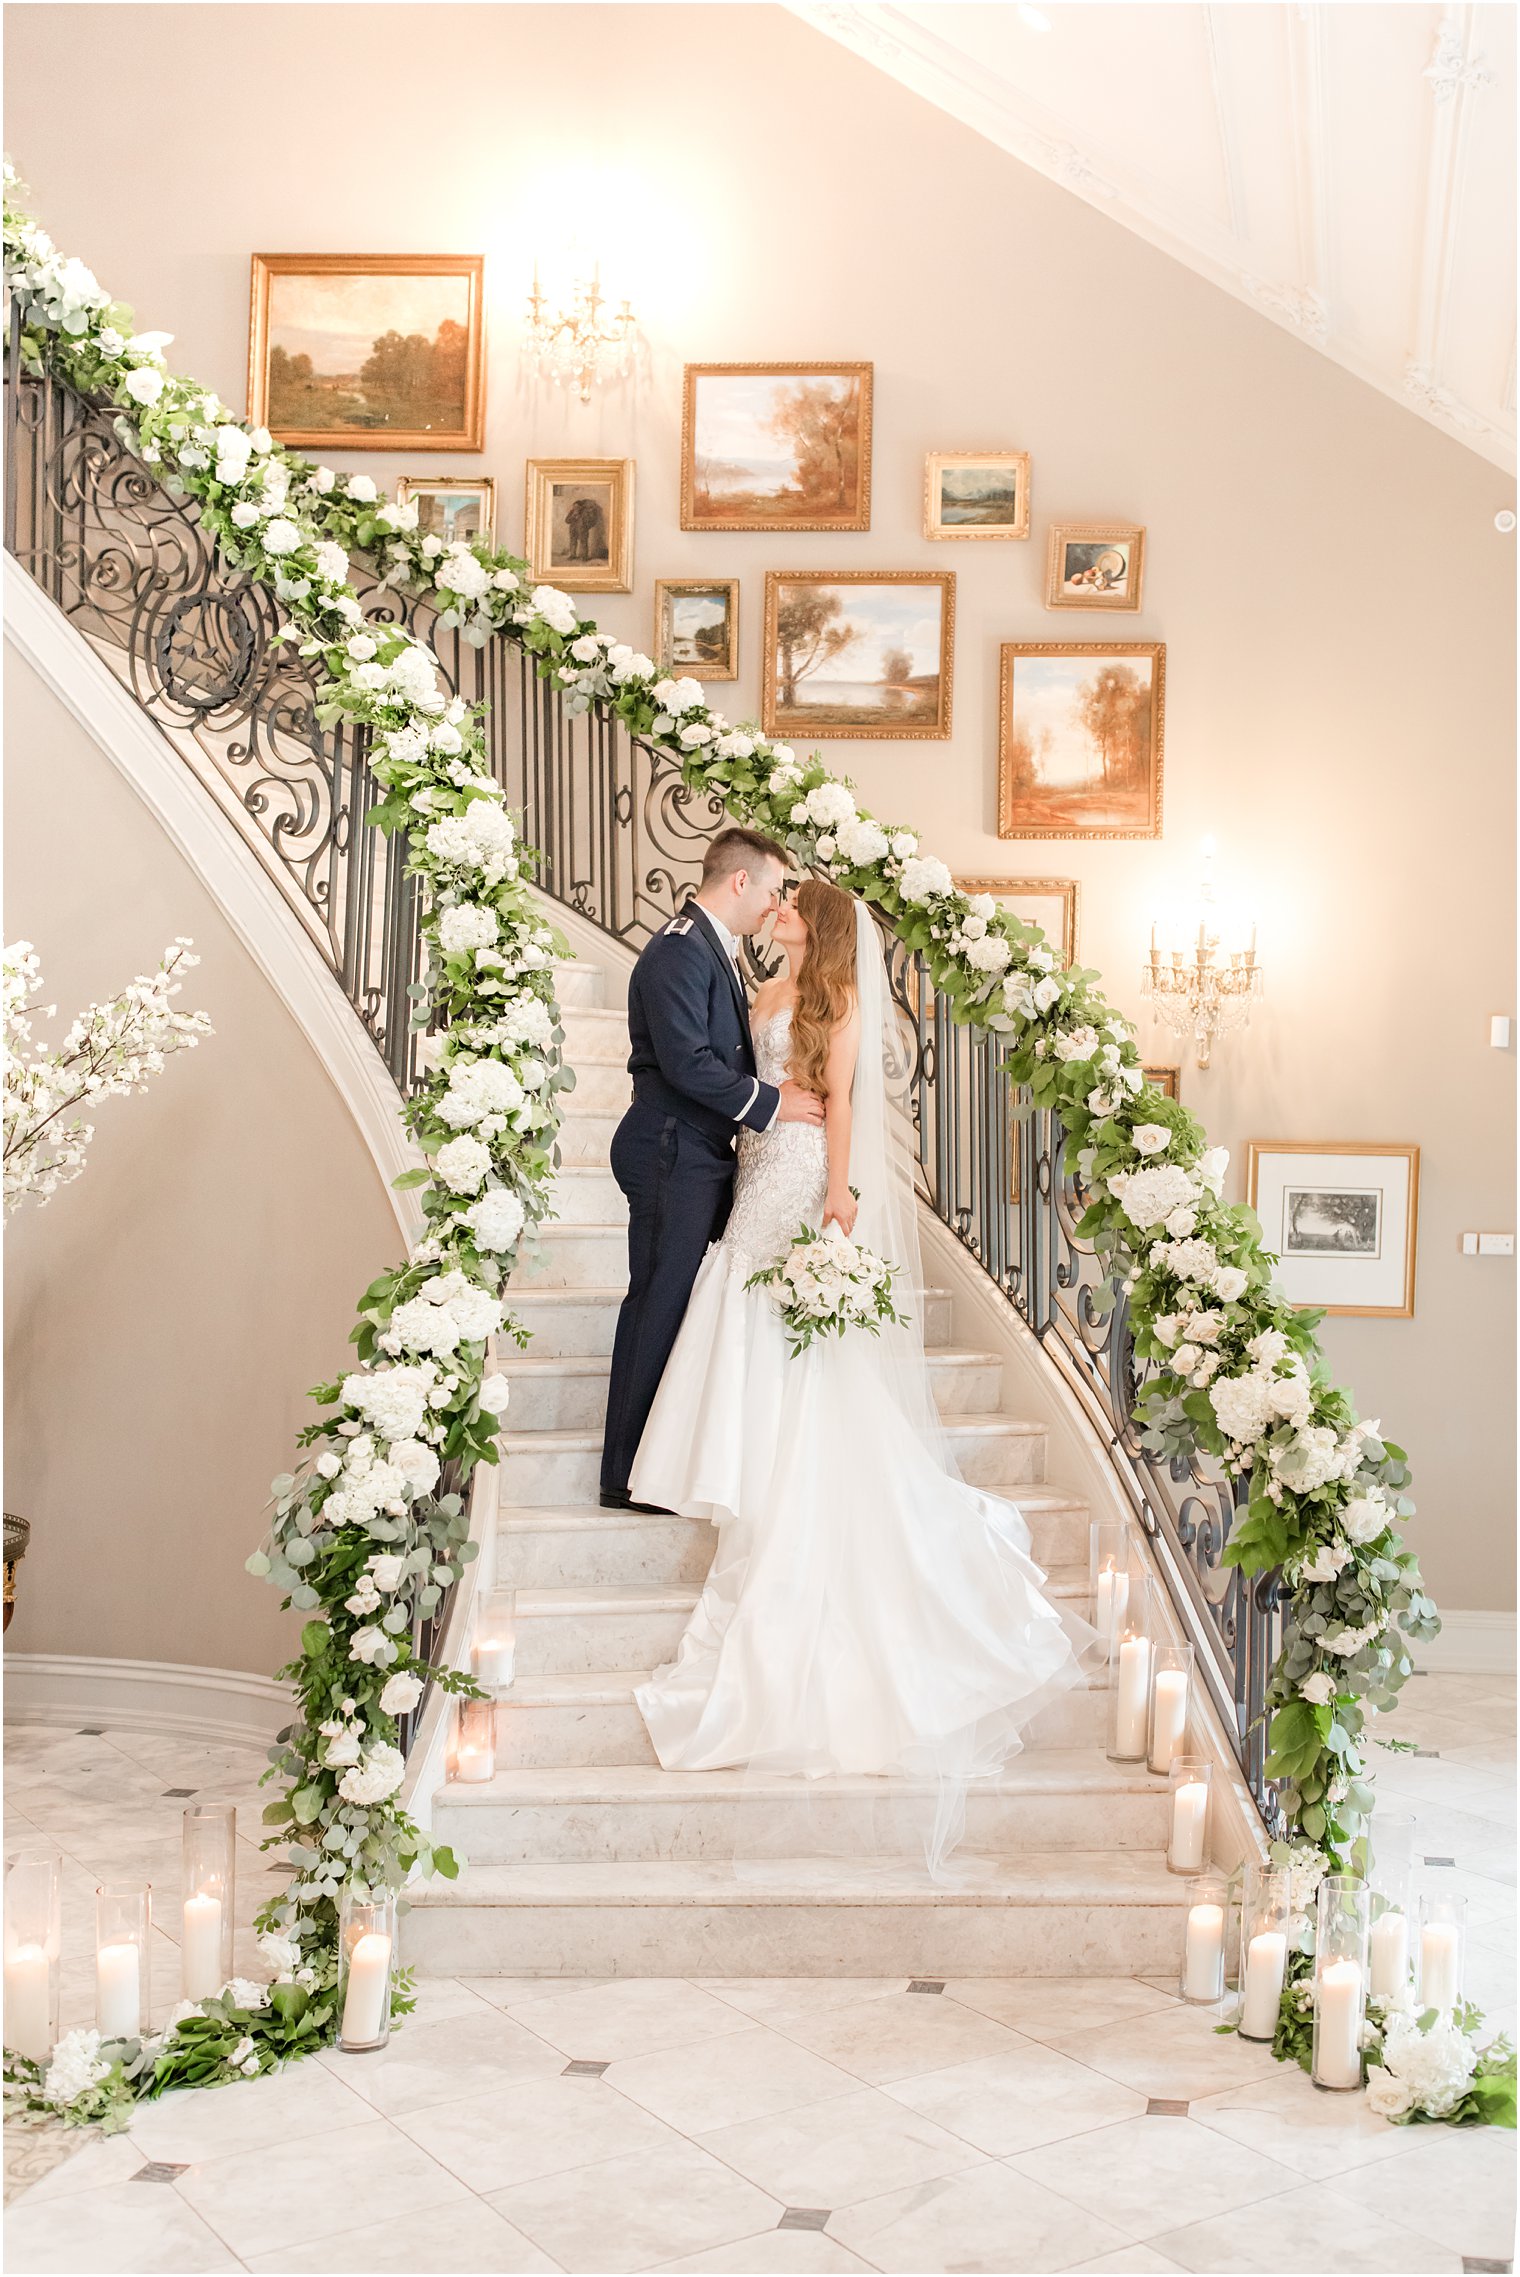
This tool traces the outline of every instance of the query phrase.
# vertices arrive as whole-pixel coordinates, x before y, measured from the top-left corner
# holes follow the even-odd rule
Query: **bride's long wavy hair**
[[[808,939],[798,972],[791,1030],[791,1075],[800,1086],[821,1096],[830,1045],[836,1028],[849,1016],[856,998],[856,930],[853,897],[824,880],[809,878],[800,883],[795,905],[808,930]]]

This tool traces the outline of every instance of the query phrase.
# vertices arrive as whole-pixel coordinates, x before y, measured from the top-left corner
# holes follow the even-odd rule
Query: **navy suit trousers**
[[[625,1493],[638,1445],[706,1250],[720,1236],[729,1215],[736,1164],[732,1143],[717,1142],[691,1123],[635,1100],[617,1129],[611,1146],[611,1168],[629,1204],[629,1290],[619,1312],[612,1359],[601,1477],[602,1493]]]

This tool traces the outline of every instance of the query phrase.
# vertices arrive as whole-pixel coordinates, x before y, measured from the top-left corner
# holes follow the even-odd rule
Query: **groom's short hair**
[[[774,840],[760,832],[740,826],[731,826],[718,834],[709,844],[703,858],[701,885],[706,888],[742,869],[751,869],[761,860],[774,860],[785,869],[788,859],[785,849]]]

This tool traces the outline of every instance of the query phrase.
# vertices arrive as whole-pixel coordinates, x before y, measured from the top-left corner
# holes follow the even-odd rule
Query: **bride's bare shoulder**
[[[775,1012],[788,1000],[791,993],[789,980],[784,975],[768,978],[761,982],[755,993],[751,1006],[752,1020],[765,1018]]]

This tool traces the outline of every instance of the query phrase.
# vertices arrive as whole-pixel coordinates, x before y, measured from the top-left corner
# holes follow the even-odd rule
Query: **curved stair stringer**
[[[421,1162],[400,1120],[400,1095],[375,1046],[291,903],[254,848],[101,656],[26,574],[7,557],[4,570],[5,636],[64,704],[146,805],[204,885],[299,1027],[345,1104],[386,1187],[401,1232],[409,1245],[421,1230],[422,1215],[415,1195],[395,1192],[393,1179]]]

